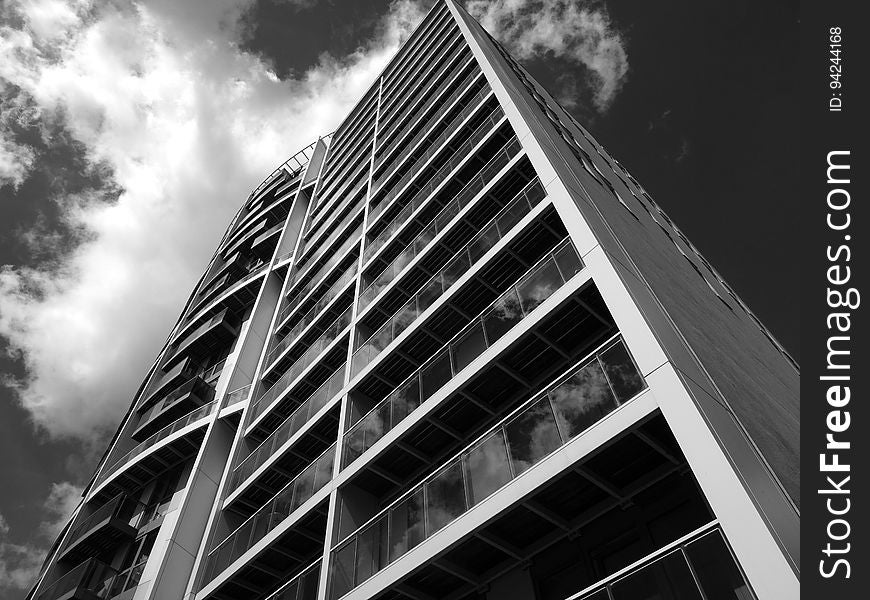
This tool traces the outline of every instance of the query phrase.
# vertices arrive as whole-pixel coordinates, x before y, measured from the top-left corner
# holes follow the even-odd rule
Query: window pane
[[[365,449],[365,426],[361,425],[348,433],[344,441],[344,459],[343,464],[346,466],[362,454]]]
[[[422,398],[424,400],[430,397],[447,382],[451,379],[452,375],[449,352],[444,351],[441,355],[434,359],[428,366],[424,368],[421,374]]]
[[[457,461],[452,465],[447,467],[426,484],[427,490],[427,508],[428,530],[430,535],[449,523],[466,510],[465,488],[463,483],[461,462]]]
[[[461,370],[481,354],[487,347],[485,342],[482,323],[478,322],[466,332],[460,336],[458,340],[451,345],[456,373]]]
[[[699,592],[681,552],[677,551],[670,554],[614,583],[611,587],[611,592],[614,600],[703,600]]]
[[[601,354],[600,359],[604,366],[608,378],[619,401],[623,402],[633,397],[645,387],[645,383],[635,367],[623,342],[619,342]]]
[[[532,405],[505,427],[511,457],[515,474],[521,473],[561,446],[561,442],[553,413],[548,399],[545,397]]]
[[[686,548],[686,553],[699,581],[707,600],[752,600],[754,596],[734,561],[732,556],[725,544],[720,532],[714,531],[689,544]]]
[[[469,483],[469,501],[472,506],[484,499],[511,480],[511,476],[504,436],[501,430],[494,434],[470,450],[463,458]]]
[[[321,489],[327,482],[331,480],[333,468],[333,463],[335,454],[334,449],[328,453],[320,457],[317,461],[314,467],[315,475],[315,479],[314,490],[316,491]]]
[[[560,430],[567,441],[583,431],[615,408],[616,404],[603,371],[597,361],[592,361],[548,394],[552,403]]]
[[[393,318],[393,332],[392,337],[393,341],[397,337],[417,318],[416,305],[416,298],[412,297],[409,302],[405,304]]]
[[[458,255],[442,270],[445,290],[455,283],[470,267],[469,257],[464,253]]]
[[[483,318],[488,342],[491,345],[508,331],[524,317],[520,308],[519,298],[515,290],[512,289],[501,297],[493,306]]]
[[[423,506],[423,493],[420,489],[390,511],[390,549],[389,560],[393,561],[418,544],[424,539]]]
[[[311,467],[307,467],[297,478],[294,484],[294,490],[293,503],[290,510],[295,510],[311,497],[313,492],[315,469]]]
[[[298,588],[299,581],[297,580],[276,594],[274,600],[296,600]]]
[[[342,596],[353,588],[353,574],[355,547],[355,541],[352,541],[348,544],[334,553],[332,562],[330,578],[331,586],[331,596],[333,599]]]
[[[515,224],[521,220],[523,216],[529,212],[529,207],[525,198],[521,198],[497,218],[497,225],[503,237]]]
[[[520,296],[523,311],[526,315],[550,296],[562,285],[563,281],[554,261],[548,258],[533,274],[517,286]]]
[[[319,577],[319,565],[318,565],[301,578],[299,585],[299,592],[297,600],[316,600]]]

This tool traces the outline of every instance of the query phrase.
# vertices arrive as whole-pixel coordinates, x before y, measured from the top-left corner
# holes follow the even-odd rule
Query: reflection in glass
[[[681,551],[677,550],[655,562],[636,571],[619,580],[610,587],[613,600],[703,600]]]
[[[330,571],[330,580],[332,587],[332,597],[335,598],[342,596],[353,588],[354,584],[353,577],[354,569],[355,541],[352,541],[334,553]]]
[[[505,427],[510,453],[515,474],[521,473],[561,446],[561,442],[553,413],[548,399],[544,397],[526,409]]]
[[[551,296],[553,292],[561,286],[563,282],[558,269],[554,261],[550,260],[540,266],[529,278],[517,285],[519,292],[523,310],[526,315],[530,312],[542,302]]]
[[[457,461],[443,470],[426,484],[426,491],[428,534],[430,535],[449,523],[467,509],[461,463]]]
[[[390,511],[390,549],[389,558],[391,562],[418,544],[424,539],[423,504],[423,490],[418,490]]]
[[[686,546],[685,551],[707,600],[753,600],[754,597],[730,553],[719,531],[713,531]]]
[[[617,406],[604,374],[597,360],[594,360],[557,387],[548,393],[562,434],[566,441],[576,436]]]
[[[469,481],[469,502],[472,506],[481,501],[512,479],[511,475],[503,431],[499,430],[469,451],[463,458],[465,464],[467,477]]]
[[[604,366],[606,373],[615,394],[620,402],[626,401],[643,389],[644,383],[623,343],[617,343],[600,355],[601,361]]]
[[[481,323],[477,323],[470,329],[461,335],[457,341],[453,343],[451,348],[454,358],[455,368],[458,373],[469,364],[487,348]]]
[[[356,582],[364,581],[383,567],[385,557],[381,555],[387,549],[387,534],[386,519],[381,519],[361,534],[357,539],[356,576]]]
[[[486,332],[488,343],[492,344],[501,337],[523,318],[519,300],[516,290],[512,289],[497,300],[490,311],[484,317],[484,325]]]

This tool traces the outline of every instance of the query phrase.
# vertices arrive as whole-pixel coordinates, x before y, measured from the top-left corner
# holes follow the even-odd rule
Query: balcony
[[[319,582],[320,560],[319,560],[286,583],[278,590],[268,596],[265,600],[317,600],[317,595]]]
[[[101,555],[103,552],[116,546],[122,541],[131,540],[136,535],[137,529],[133,514],[138,502],[128,497],[124,494],[120,494],[86,517],[77,519],[67,537],[65,545],[59,554],[59,558],[68,561],[77,561],[89,557]]]
[[[211,597],[220,586],[240,586],[247,591],[241,596],[246,597],[256,590],[254,596],[262,594],[280,582],[286,581],[286,576],[306,565],[321,552],[325,530],[325,504],[321,501],[314,507],[310,501],[331,481],[335,449],[334,444],[293,479],[270,500],[211,550],[206,558],[204,571],[205,597]],[[244,567],[213,586],[209,585],[270,534],[271,540],[253,556],[248,556]]]
[[[107,600],[113,597],[110,593],[112,583],[117,571],[101,561],[94,559],[90,559],[80,564],[45,588],[36,596],[36,600]]]
[[[506,291],[456,334],[439,350],[431,353],[429,358],[392,392],[350,428],[345,435],[344,452],[341,467],[346,467],[403,420],[444,385],[527,316],[538,306],[584,267],[570,240],[566,240],[558,245]],[[359,356],[368,362],[368,350]],[[360,349],[372,346],[371,341]]]
[[[174,350],[170,350],[170,356],[165,360],[164,368],[175,364],[184,357],[188,355],[195,355],[226,345],[236,338],[238,331],[238,320],[229,308],[225,308],[207,320],[173,344]]]
[[[201,377],[196,376],[174,389],[163,398],[141,414],[138,426],[130,436],[140,442],[161,428],[193,410],[212,401],[214,397],[214,388]]]

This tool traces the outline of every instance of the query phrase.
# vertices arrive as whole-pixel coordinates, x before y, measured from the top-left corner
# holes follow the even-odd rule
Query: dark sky
[[[617,29],[625,35],[630,68],[627,81],[606,115],[597,115],[580,105],[573,113],[636,177],[799,362],[800,344],[798,283],[804,271],[797,257],[800,240],[797,211],[799,126],[796,97],[798,9],[796,2],[747,2],[703,3],[684,1],[647,2],[609,0],[605,3]],[[245,18],[248,33],[246,47],[270,59],[280,77],[303,72],[325,52],[340,58],[371,37],[389,2],[382,0],[342,2],[335,0],[300,7],[286,2],[261,1]],[[80,482],[91,465],[75,464],[75,445],[50,441],[34,432],[23,410],[17,407],[10,390],[0,387],[0,509],[21,541],[41,520],[38,510],[53,482],[72,479]],[[58,138],[50,169],[39,170],[16,192],[7,187],[0,189],[0,264],[27,265],[38,261],[16,235],[41,221],[46,230],[58,230],[57,216],[45,192],[55,186],[88,186],[88,178],[76,172],[76,147]],[[533,75],[557,95],[566,70],[578,68],[551,58],[525,64]],[[21,377],[21,364],[2,357],[1,372]]]

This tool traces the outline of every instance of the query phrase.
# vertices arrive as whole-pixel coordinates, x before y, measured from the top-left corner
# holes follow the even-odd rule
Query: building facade
[[[798,367],[733,291],[628,172],[453,0],[439,0],[339,128],[286,161],[249,196],[228,229],[84,493],[84,500],[54,545],[30,598],[347,600],[368,599],[788,599],[799,597]]]

